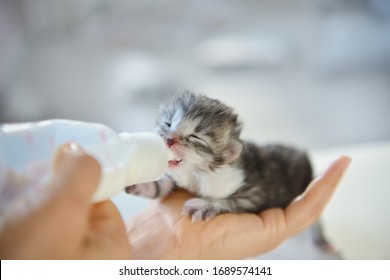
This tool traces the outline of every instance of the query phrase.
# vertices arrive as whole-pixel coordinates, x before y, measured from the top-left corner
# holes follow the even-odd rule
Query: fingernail
[[[82,155],[86,155],[83,149],[79,145],[74,142],[70,142],[68,143],[63,145],[58,148],[54,157],[53,164],[54,169],[57,169],[61,166],[68,166],[72,167],[74,163],[75,158],[77,158]]]
[[[61,150],[67,153],[78,154],[83,154],[85,153],[82,147],[78,144],[74,142],[70,142],[68,143],[63,145],[57,150],[59,151]]]
[[[350,164],[352,160],[352,158],[348,156],[344,155],[342,156],[337,160],[341,161],[341,162],[343,169],[347,169]]]

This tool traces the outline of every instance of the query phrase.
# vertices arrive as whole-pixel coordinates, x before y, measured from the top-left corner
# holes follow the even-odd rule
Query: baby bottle
[[[58,147],[69,142],[74,142],[82,146],[84,150],[95,158],[101,165],[102,172],[99,185],[93,197],[93,202],[98,202],[109,198],[116,194],[129,185],[153,181],[162,177],[168,167],[168,161],[175,158],[160,136],[154,133],[116,133],[108,127],[101,124],[66,120],[49,120],[40,122],[17,124],[7,124],[0,126],[0,222],[10,215],[22,213],[42,202],[43,198],[47,197],[51,190],[48,190],[44,183],[50,175],[51,162]]]

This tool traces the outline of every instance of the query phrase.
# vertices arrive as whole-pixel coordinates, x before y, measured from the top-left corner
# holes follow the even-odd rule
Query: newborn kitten
[[[166,196],[177,186],[185,189],[198,196],[185,202],[183,211],[185,215],[192,217],[192,221],[207,220],[220,213],[231,212],[239,213],[244,212],[258,213],[265,209],[273,207],[285,207],[295,198],[304,191],[312,178],[312,169],[309,161],[305,153],[294,148],[277,145],[258,146],[248,142],[243,142],[240,138],[242,126],[233,109],[214,99],[201,95],[197,95],[187,92],[164,106],[157,123],[157,131],[165,140],[169,148],[177,155],[176,160],[169,161],[169,170],[163,178],[155,182],[141,184],[127,187],[126,192],[153,198]]]

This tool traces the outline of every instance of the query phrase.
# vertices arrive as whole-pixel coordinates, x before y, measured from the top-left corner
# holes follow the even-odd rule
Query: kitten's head
[[[168,103],[165,104],[159,117],[157,123],[157,131],[164,139],[171,150],[177,155],[177,159],[169,162],[169,168],[178,168],[186,166],[199,170],[208,171],[233,162],[238,158],[242,150],[242,144],[239,138],[242,126],[232,108],[225,105],[219,101],[202,95],[197,95],[187,92]]]

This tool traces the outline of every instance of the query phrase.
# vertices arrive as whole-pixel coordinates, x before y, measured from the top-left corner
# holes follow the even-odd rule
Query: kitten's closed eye
[[[167,122],[164,122],[164,123],[169,129],[171,127],[171,123]]]
[[[197,135],[193,134],[189,135],[188,138],[190,140],[194,140],[202,143],[207,146],[209,146],[209,144],[203,139]]]
[[[202,139],[198,136],[194,134],[192,134],[188,136],[190,137],[188,138],[194,138],[200,140],[204,140]]]

